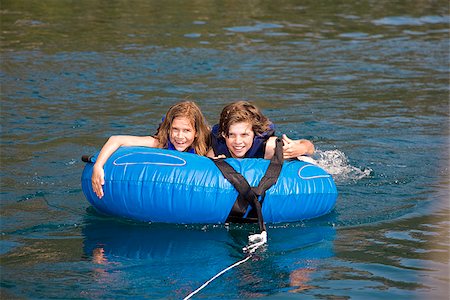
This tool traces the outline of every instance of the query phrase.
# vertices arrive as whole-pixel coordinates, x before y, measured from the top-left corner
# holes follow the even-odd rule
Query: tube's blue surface
[[[86,197],[96,210],[105,214],[135,220],[149,222],[182,223],[224,223],[237,197],[237,191],[223,176],[219,170],[209,158],[177,151],[142,147],[121,147],[112,155],[104,166],[105,174],[104,197],[100,200],[92,190],[91,181],[93,163],[87,163],[82,175],[82,188]],[[319,167],[309,163],[296,161],[285,161],[279,178],[276,184],[267,190],[262,209],[264,221],[268,223],[291,222],[318,217],[332,211],[337,198],[337,190],[332,177]],[[245,177],[251,186],[257,186],[269,164],[269,160],[259,159],[227,159],[231,166]]]

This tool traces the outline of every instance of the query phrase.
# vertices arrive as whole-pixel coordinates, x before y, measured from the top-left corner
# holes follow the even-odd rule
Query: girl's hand
[[[103,186],[105,182],[104,179],[104,170],[101,166],[94,165],[91,180],[93,190],[100,200],[102,198],[104,194],[103,190]]]

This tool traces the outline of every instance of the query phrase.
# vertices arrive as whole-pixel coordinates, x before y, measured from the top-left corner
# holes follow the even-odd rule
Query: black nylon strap
[[[265,191],[267,190],[273,185],[277,182],[280,173],[282,168],[283,162],[283,148],[282,150],[283,143],[281,139],[277,138],[276,143],[275,152],[265,173],[265,174],[256,188],[253,188],[258,196],[263,196],[262,200],[263,202]]]
[[[252,188],[256,195],[261,197],[260,205],[262,205],[265,198],[265,194],[268,189],[276,183],[281,172],[283,163],[283,143],[281,139],[277,138],[276,143],[275,152],[267,169],[263,177],[257,187]],[[252,210],[246,217],[255,219],[254,218],[258,215],[258,211]]]
[[[221,159],[213,160],[216,165],[227,180],[235,187],[239,194],[231,210],[227,219],[227,222],[232,222],[245,223],[258,221],[261,231],[265,231],[265,225],[263,219],[261,208],[262,203],[264,200],[266,190],[276,183],[282,168],[283,160],[283,156],[282,141],[277,138],[275,152],[267,169],[265,174],[258,185],[258,187],[251,187],[245,178],[226,162],[225,160]],[[253,208],[245,219],[244,216],[247,211],[249,205]],[[261,202],[257,199],[261,195]]]
[[[249,202],[247,199],[251,190],[251,188],[246,179],[232,167],[223,159],[213,160],[225,178],[235,187],[239,194],[237,199],[234,204],[230,212],[229,217],[236,218],[242,218],[246,212]],[[226,220],[229,221],[229,219]]]
[[[92,159],[93,155],[82,155],[81,160],[84,162],[88,163],[92,162]]]

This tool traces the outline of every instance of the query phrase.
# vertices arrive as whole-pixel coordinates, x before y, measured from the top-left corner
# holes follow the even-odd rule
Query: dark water
[[[245,257],[241,250],[254,226],[136,224],[102,217],[92,211],[82,193],[79,181],[83,167],[80,155],[93,153],[113,134],[152,135],[161,117],[171,104],[190,97],[198,102],[211,124],[216,122],[221,108],[231,100],[242,99],[253,100],[277,125],[279,134],[311,139],[318,149],[315,159],[335,177],[340,195],[333,213],[315,220],[269,226],[268,248],[220,277],[195,296],[199,298],[230,299],[242,298],[361,299],[449,299],[449,5],[447,1],[120,1],[3,1],[1,5],[1,249],[1,298],[74,299],[182,299],[221,270]]]

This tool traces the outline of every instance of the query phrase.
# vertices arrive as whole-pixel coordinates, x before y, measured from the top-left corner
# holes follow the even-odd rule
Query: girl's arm
[[[111,136],[102,148],[100,152],[94,165],[91,180],[93,190],[98,197],[102,198],[104,194],[102,187],[104,184],[104,171],[103,167],[108,159],[119,147],[124,146],[139,146],[152,147],[154,148],[159,146],[158,140],[150,136]]]
[[[207,153],[206,156],[210,158],[215,158],[215,154],[213,149],[211,148],[210,148]]]
[[[210,148],[207,153],[206,156],[206,157],[214,159],[223,159],[228,158],[223,154],[221,154],[217,156],[215,154],[213,148]]]

